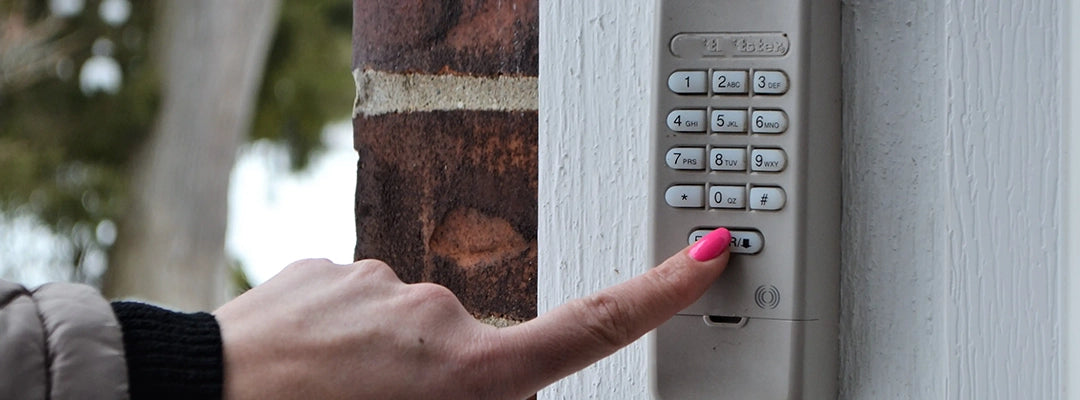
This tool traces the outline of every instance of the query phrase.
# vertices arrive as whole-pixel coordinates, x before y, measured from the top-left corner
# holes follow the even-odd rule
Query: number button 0
[[[667,120],[667,125],[670,130],[678,132],[705,132],[705,120],[706,110],[675,110],[669,113]]]
[[[746,132],[746,122],[747,110],[713,110],[711,116],[711,127],[713,132],[728,133],[741,133]]]
[[[709,206],[712,208],[741,209],[745,208],[746,188],[742,186],[711,186],[709,189]]]
[[[747,83],[747,71],[714,71],[712,77],[712,92],[718,94],[743,94],[748,92]]]
[[[706,75],[706,71],[676,71],[669,76],[668,87],[672,92],[680,94],[703,94],[707,92]]]
[[[746,150],[741,148],[713,148],[710,153],[710,166],[712,170],[721,171],[745,171],[745,165]]]

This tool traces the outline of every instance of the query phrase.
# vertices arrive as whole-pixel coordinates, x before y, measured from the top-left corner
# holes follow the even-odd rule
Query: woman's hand
[[[643,274],[592,295],[569,302],[533,320],[513,327],[498,329],[476,321],[448,289],[431,283],[403,284],[385,263],[369,259],[342,267],[325,260],[305,260],[290,265],[278,275],[215,311],[221,328],[225,360],[225,399],[520,399],[624,347],[697,300],[727,265],[729,232],[719,229]]]

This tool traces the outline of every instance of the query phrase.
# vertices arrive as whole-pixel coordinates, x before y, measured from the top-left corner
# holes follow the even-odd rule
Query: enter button
[[[751,230],[729,230],[731,235],[731,241],[729,245],[730,252],[734,254],[757,254],[762,250],[764,243],[764,239],[760,232]],[[693,244],[712,231],[712,229],[699,229],[691,233],[689,237],[689,244]]]

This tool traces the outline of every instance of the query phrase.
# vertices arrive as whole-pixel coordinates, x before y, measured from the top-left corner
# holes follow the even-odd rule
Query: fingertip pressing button
[[[750,255],[759,253],[763,249],[764,243],[764,238],[760,232],[752,230],[737,230],[729,229],[731,236],[731,241],[728,248],[732,254],[745,254]],[[712,229],[697,229],[690,233],[688,240],[688,244],[693,244],[714,230]]]

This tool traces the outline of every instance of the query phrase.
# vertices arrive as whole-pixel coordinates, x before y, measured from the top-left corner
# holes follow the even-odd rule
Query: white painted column
[[[1066,192],[1063,151],[1063,33],[1066,19],[1063,0],[968,0],[884,2],[848,0],[844,7],[844,196],[840,399],[912,398],[917,399],[1053,399],[1063,395],[1065,285],[1064,228],[1080,231],[1080,220],[1074,212],[1066,225],[1063,203],[1080,205],[1080,168],[1071,165],[1074,192]],[[539,304],[542,312],[566,300],[621,281],[644,270],[647,121],[653,23],[651,2],[550,0],[541,3]],[[644,345],[640,343],[540,393],[543,399],[647,399]],[[1069,237],[1073,249],[1080,248],[1076,235]],[[1068,283],[1075,293],[1080,279]]]
[[[542,313],[562,303],[622,281],[646,270],[646,201],[648,146],[647,128],[653,22],[651,1],[577,0],[540,1],[540,29],[539,202],[538,309]],[[646,350],[643,340],[613,356],[544,390],[539,398],[556,399],[640,399],[647,393]]]
[[[844,102],[843,197],[841,310],[841,399],[909,398],[914,399],[942,399],[945,393],[944,295],[946,288],[943,177],[946,102],[945,95],[942,4],[932,1],[878,1],[844,5],[842,14]]]

